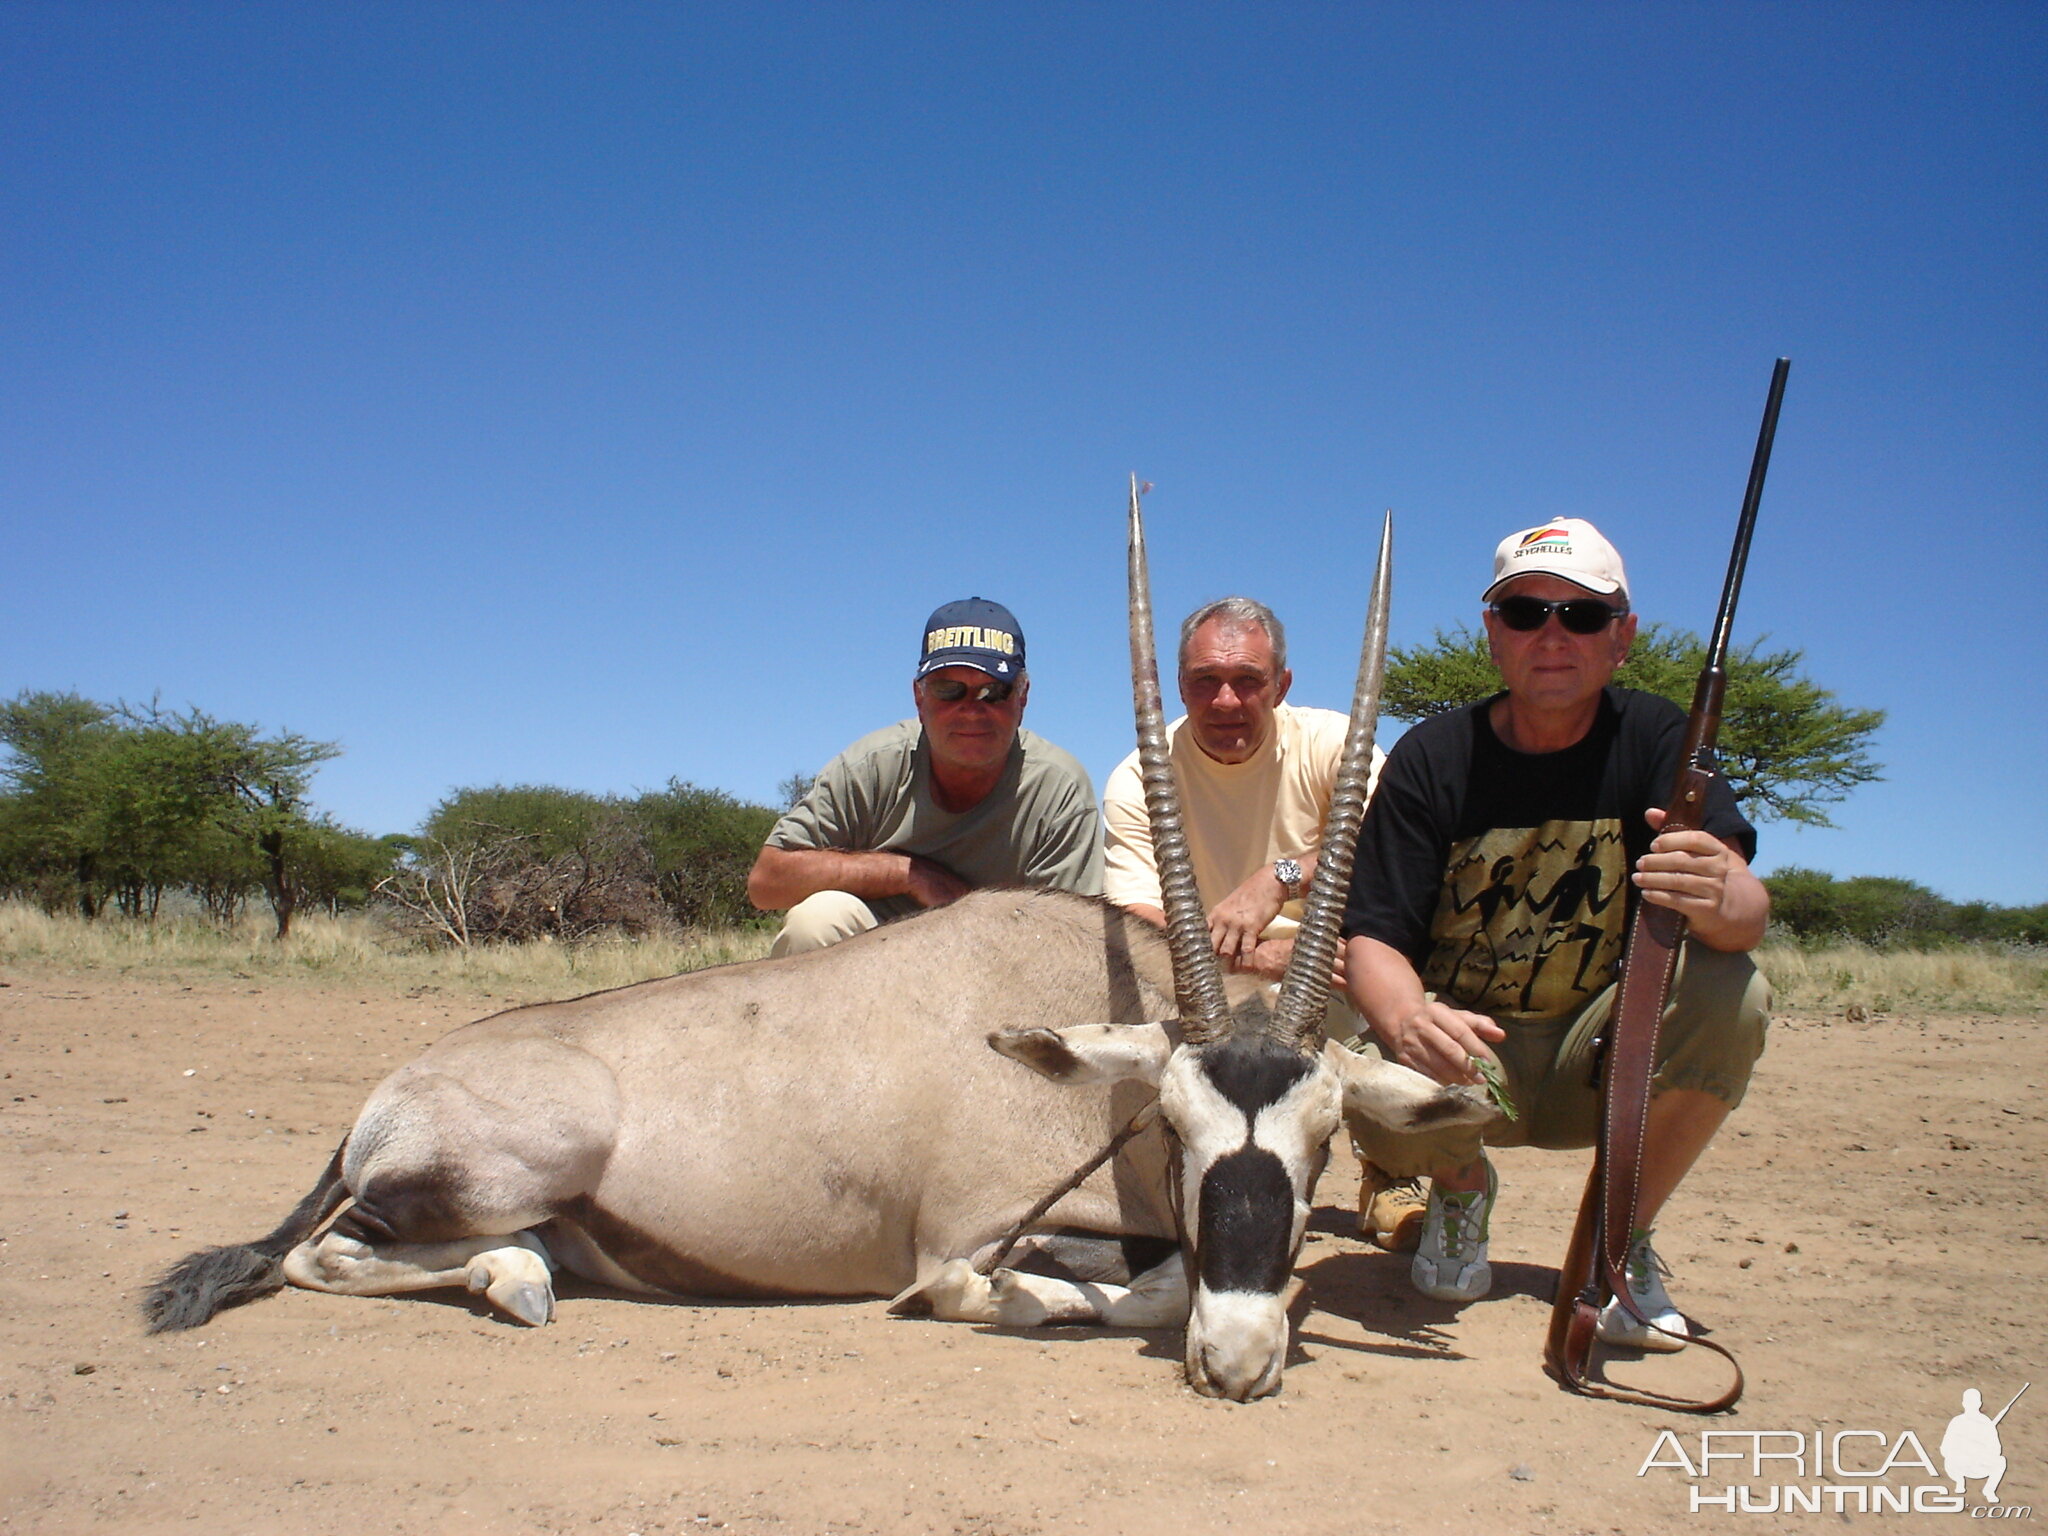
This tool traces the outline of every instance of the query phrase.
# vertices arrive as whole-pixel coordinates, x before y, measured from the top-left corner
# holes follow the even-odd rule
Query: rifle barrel
[[[1734,615],[1769,462],[1789,367],[1789,359],[1782,357],[1776,361],[1720,605],[1708,653],[1707,667],[1718,672],[1724,667]]]

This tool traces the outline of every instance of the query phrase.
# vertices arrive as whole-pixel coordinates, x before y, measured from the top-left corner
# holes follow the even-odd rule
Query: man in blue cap
[[[788,913],[771,953],[778,957],[823,947],[889,921],[953,901],[973,888],[1004,885],[1053,886],[1096,895],[1102,890],[1102,833],[1089,777],[1072,755],[1020,726],[1029,690],[1023,632],[1006,607],[977,597],[942,605],[923,628],[912,688],[917,717],[874,731],[825,764],[804,798],[774,826],[748,878],[749,897],[758,908]]]

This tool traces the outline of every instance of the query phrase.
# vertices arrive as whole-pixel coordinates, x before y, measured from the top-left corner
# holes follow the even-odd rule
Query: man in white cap
[[[1749,866],[1756,840],[1724,780],[1716,780],[1701,831],[1660,833],[1681,748],[1686,716],[1666,699],[1611,685],[1638,631],[1621,557],[1589,522],[1565,518],[1508,536],[1497,548],[1483,626],[1505,690],[1488,700],[1420,722],[1392,750],[1362,830],[1345,920],[1347,991],[1389,1056],[1444,1083],[1478,1083],[1482,1061],[1498,1064],[1516,1113],[1483,1127],[1485,1143],[1562,1149],[1594,1146],[1598,1131],[1597,1055],[1634,902],[1644,899],[1682,914],[1690,923],[1677,983],[1660,1031],[1628,1285],[1651,1330],[1611,1300],[1599,1322],[1603,1340],[1646,1349],[1682,1348],[1688,1326],[1666,1293],[1648,1229],[1742,1093],[1764,1042],[1768,989],[1749,958],[1768,921],[1768,894]],[[1475,1301],[1490,1289],[1486,1234],[1498,1181],[1473,1132],[1379,1150],[1377,1160],[1399,1172],[1405,1154],[1433,1176],[1427,1218],[1411,1273],[1418,1290],[1441,1301]]]
[[[940,606],[921,631],[913,688],[916,716],[865,736],[824,766],[802,801],[777,821],[748,877],[748,895],[758,908],[788,912],[770,954],[777,957],[821,948],[889,921],[956,900],[970,889],[1001,885],[1052,886],[1094,895],[1103,889],[1100,825],[1089,776],[1072,755],[1020,726],[1029,690],[1023,632],[1007,607],[976,597]]]

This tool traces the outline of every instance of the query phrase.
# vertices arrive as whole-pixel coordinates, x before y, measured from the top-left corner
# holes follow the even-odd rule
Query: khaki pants
[[[879,926],[879,921],[866,902],[846,892],[827,890],[817,892],[790,908],[770,950],[770,958],[780,958],[823,948]]]
[[[1557,1150],[1589,1148],[1597,1143],[1600,1119],[1595,1042],[1607,1026],[1619,987],[1609,986],[1577,1014],[1549,1020],[1504,1020],[1507,1038],[1494,1044],[1518,1118],[1497,1115],[1487,1124],[1407,1136],[1354,1124],[1351,1128],[1359,1153],[1400,1178],[1472,1162],[1482,1146],[1529,1146]],[[1678,974],[1659,1028],[1652,1095],[1679,1088],[1709,1092],[1733,1109],[1741,1103],[1754,1065],[1765,1047],[1770,989],[1748,954],[1723,953],[1689,939],[1681,950]]]

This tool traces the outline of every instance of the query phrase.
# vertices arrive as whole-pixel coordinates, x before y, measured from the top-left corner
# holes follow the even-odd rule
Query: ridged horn
[[[1141,773],[1160,881],[1183,1038],[1190,1043],[1206,1043],[1227,1034],[1230,1026],[1220,971],[1194,877],[1165,730],[1137,478],[1132,475],[1129,508],[1129,548],[1130,630],[1134,708]]]
[[[1356,841],[1366,802],[1385,665],[1391,580],[1391,510],[1385,515],[1346,741],[1314,875],[1273,1016],[1273,1036],[1308,1052],[1319,1048],[1339,938],[1338,931],[1349,886]]]

